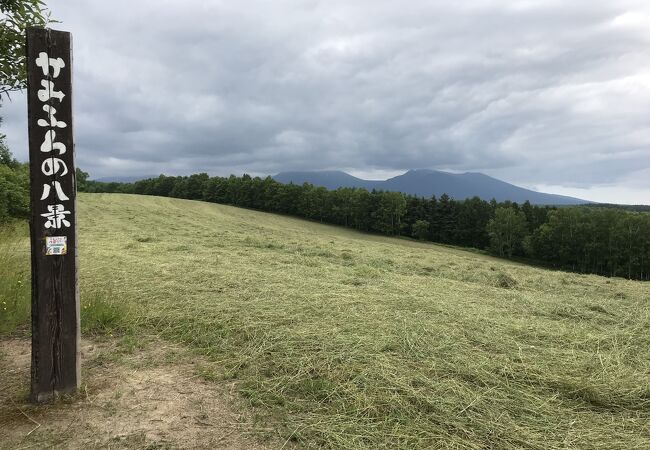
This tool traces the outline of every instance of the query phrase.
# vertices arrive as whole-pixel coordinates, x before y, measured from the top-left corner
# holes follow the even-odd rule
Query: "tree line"
[[[342,188],[331,190],[306,183],[302,185],[280,183],[269,177],[264,178],[248,176],[210,177],[206,173],[176,177],[166,176],[129,183],[105,183],[87,180],[87,174],[82,172],[77,176],[80,190],[91,192],[111,192],[161,196],[206,201],[301,217],[311,220],[392,236],[407,236],[422,240],[486,250],[497,256],[509,258],[529,258],[551,267],[581,272],[643,280],[650,280],[650,214],[616,208],[596,208],[583,206],[567,207],[538,206],[525,203],[486,201],[477,197],[457,201],[444,194],[439,197],[424,198],[395,192],[368,190],[361,188]]]
[[[28,219],[30,210],[29,187],[29,165],[16,160],[11,153],[5,143],[5,137],[0,134],[0,225],[9,221],[16,219]]]
[[[360,188],[341,188],[332,190],[307,184],[282,184],[269,177],[209,177],[206,173],[177,177],[162,176],[133,183],[105,183],[88,180],[88,174],[77,169],[77,182],[80,192],[113,192],[172,197],[213,202],[302,217],[311,220],[353,228],[362,231],[394,236],[407,236],[422,240],[486,250],[497,256],[508,258],[529,258],[552,267],[580,272],[650,281],[650,214],[611,207],[554,207],[481,200],[477,197],[459,201],[446,196],[426,198],[385,191],[370,191]],[[29,181],[28,164],[15,160],[0,137],[0,224],[16,219],[29,218]]]

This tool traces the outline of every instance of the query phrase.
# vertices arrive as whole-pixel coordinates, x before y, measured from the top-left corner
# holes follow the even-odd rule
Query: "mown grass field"
[[[205,203],[152,197],[106,194],[80,194],[79,201],[81,293],[86,323],[133,335],[147,331],[191,347],[212,361],[199,371],[208,380],[233,380],[261,424],[299,448],[413,449],[418,448],[639,448],[650,448],[650,284],[544,270],[442,246],[361,234],[348,230],[275,215]],[[3,237],[1,297],[17,299],[0,320],[5,332],[28,317],[26,278],[28,245],[20,229]]]

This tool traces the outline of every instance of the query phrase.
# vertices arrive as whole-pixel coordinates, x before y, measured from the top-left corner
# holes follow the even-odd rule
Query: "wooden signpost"
[[[79,336],[79,297],[77,267],[76,198],[72,105],[72,58],[70,33],[39,28],[28,28],[27,36],[28,114],[31,195],[31,218],[30,222],[32,277],[32,346],[31,399],[37,402],[50,400],[62,394],[74,392],[78,388],[80,380]]]

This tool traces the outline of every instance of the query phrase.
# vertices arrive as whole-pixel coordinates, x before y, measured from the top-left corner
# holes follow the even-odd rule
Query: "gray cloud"
[[[166,2],[152,1],[74,2],[52,5],[54,15],[63,21],[57,28],[73,31],[75,47],[75,102],[78,164],[94,176],[207,171],[213,174],[242,173],[267,174],[290,169],[346,169],[364,173],[387,173],[415,167],[482,171],[522,185],[597,192],[602,197],[603,187],[614,186],[620,201],[644,201],[642,190],[650,188],[650,123],[647,119],[650,102],[650,8],[645,0],[608,2],[543,0],[510,0],[447,2],[329,1]],[[4,130],[16,155],[26,159],[26,135],[24,99],[16,95],[13,103],[3,105]]]

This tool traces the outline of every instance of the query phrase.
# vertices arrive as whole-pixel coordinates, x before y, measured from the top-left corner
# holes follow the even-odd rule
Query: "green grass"
[[[24,222],[18,222],[0,227],[0,334],[12,333],[19,326],[25,327],[29,323],[30,315],[31,278],[29,261],[30,257],[29,249],[28,228]]]
[[[28,225],[24,222],[15,222],[0,226],[0,336],[15,333],[29,334],[31,303],[30,249]],[[109,289],[101,289],[91,283],[81,283],[81,318],[82,332],[86,334],[101,334],[126,333],[132,331],[128,303],[116,298]]]
[[[650,284],[544,270],[455,249],[412,241],[374,236],[286,217],[206,203],[152,197],[106,194],[81,194],[79,199],[80,247],[82,303],[97,294],[109,308],[101,322],[119,328],[155,330],[170,340],[183,342],[209,357],[213,363],[199,370],[207,380],[233,379],[259,418],[283,437],[303,447],[389,449],[436,448],[650,448]]]

